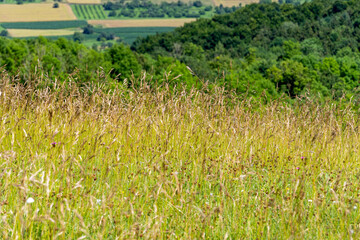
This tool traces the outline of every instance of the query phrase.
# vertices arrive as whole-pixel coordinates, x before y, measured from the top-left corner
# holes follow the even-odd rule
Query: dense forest
[[[159,56],[167,56],[172,57],[188,65],[200,78],[212,81],[216,81],[240,93],[248,92],[254,95],[260,95],[265,89],[268,95],[274,96],[283,92],[293,97],[308,91],[323,97],[339,97],[345,94],[351,96],[356,92],[359,85],[360,67],[359,55],[360,39],[360,2],[355,0],[342,1],[316,0],[299,5],[293,4],[253,4],[240,9],[234,13],[216,16],[211,19],[201,19],[176,30],[172,33],[153,36],[138,40],[131,48],[137,52],[150,55],[155,58]]]
[[[110,47],[102,51],[87,48],[79,43],[64,39],[50,40],[43,38],[24,40],[0,38],[0,64],[9,73],[15,76],[21,81],[29,80],[34,72],[41,70],[47,73],[44,77],[50,81],[72,79],[84,84],[89,81],[105,81],[113,83],[119,82],[136,83],[137,78],[146,72],[149,80],[154,84],[161,84],[165,81],[173,85],[200,86],[203,84],[224,86],[228,90],[247,96],[275,98],[285,94],[289,99],[305,94],[309,94],[320,99],[339,98],[344,96],[349,99],[357,95],[360,84],[360,2],[355,0],[343,1],[316,0],[302,4],[272,3],[254,4],[243,7],[232,13],[219,15],[209,19],[201,19],[177,29],[173,32],[158,34],[137,40],[131,47],[119,44]]]

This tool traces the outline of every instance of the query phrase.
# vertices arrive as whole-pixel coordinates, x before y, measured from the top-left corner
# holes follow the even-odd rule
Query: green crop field
[[[1,0],[0,3],[1,4],[16,4],[19,2],[15,0]],[[39,3],[43,2],[45,1],[39,0],[32,0],[31,2],[27,1],[22,1],[22,5],[23,4]],[[50,2],[51,1],[47,1],[45,2]]]
[[[78,28],[83,27],[87,25],[87,22],[83,20],[75,20],[71,21],[55,21],[35,22],[18,22],[2,23],[1,26],[8,29],[55,29],[74,28]]]
[[[122,42],[130,45],[139,37],[145,37],[151,35],[155,35],[156,33],[160,33],[172,31],[175,27],[127,27],[123,28],[94,28],[94,34],[89,35],[85,34],[83,35],[84,39],[82,43],[90,48],[94,44],[101,45],[102,43],[101,41],[97,41],[98,36],[102,33],[109,34],[113,34],[117,39],[120,38]],[[48,36],[45,38],[52,39],[57,39],[61,37],[68,39],[72,39],[73,36],[65,35],[63,36]],[[26,39],[31,39],[38,38],[35,36],[33,37],[20,37]],[[108,42],[116,42],[114,41],[105,41]],[[1,24],[0,27],[1,29]]]
[[[173,27],[128,27],[130,28],[124,27],[126,28],[94,28],[94,34],[88,35],[84,35],[85,40],[82,42],[86,45],[90,47],[94,44],[101,45],[101,41],[96,40],[101,33],[109,34],[113,34],[116,38],[120,38],[122,42],[123,42],[130,45],[131,44],[139,37],[145,37],[150,35],[154,35],[157,33],[167,32],[171,31],[175,28]],[[113,42],[115,41],[111,41],[109,42]]]
[[[144,37],[158,33],[173,31],[174,27],[128,27],[130,28],[124,27],[126,28],[95,28],[94,31],[96,33],[102,33],[113,34],[117,37],[120,37],[121,40],[126,43],[129,44],[133,43],[138,37]]]
[[[101,5],[91,4],[71,4],[71,7],[74,13],[78,19],[90,20],[93,19],[105,19],[108,17],[107,16]]]

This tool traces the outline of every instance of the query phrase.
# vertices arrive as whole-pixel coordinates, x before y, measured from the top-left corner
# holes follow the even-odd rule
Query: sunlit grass
[[[154,89],[145,84],[133,90],[116,89],[105,94],[101,87],[79,88],[70,84],[56,85],[53,90],[36,90],[31,86],[11,85],[7,76],[3,74],[0,83],[0,239],[131,239],[136,238],[173,239],[303,239],[343,239],[359,237],[359,175],[359,115],[348,107],[326,104],[321,107],[309,100],[299,100],[299,105],[293,106],[275,102],[252,109],[252,99],[241,101],[217,88],[208,94],[201,91],[175,91]]]

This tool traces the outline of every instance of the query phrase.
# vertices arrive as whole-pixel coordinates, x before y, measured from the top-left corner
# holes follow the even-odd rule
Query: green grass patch
[[[78,28],[83,27],[87,25],[87,22],[82,20],[74,20],[72,21],[55,21],[35,22],[18,22],[6,23],[2,23],[1,26],[8,29],[55,29],[74,28]]]

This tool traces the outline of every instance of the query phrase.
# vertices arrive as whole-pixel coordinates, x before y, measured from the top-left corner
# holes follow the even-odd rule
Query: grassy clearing
[[[146,19],[124,20],[89,20],[88,23],[95,26],[100,26],[110,28],[131,27],[178,27],[182,26],[186,23],[188,23],[196,20],[197,19],[187,18],[183,18],[181,19],[165,19],[167,20],[161,19]]]
[[[22,5],[10,4],[2,4],[0,8],[0,22],[25,22],[48,21],[59,21],[72,20],[76,20],[76,18],[68,4],[59,3],[59,8],[53,8],[53,3],[41,3],[37,4],[36,3],[32,4],[26,4]]]
[[[145,84],[132,90],[116,88],[106,95],[100,85],[77,88],[72,80],[67,84],[60,84],[43,77],[34,77],[41,84],[51,85],[54,90],[45,89],[34,91],[34,82],[29,82],[27,86],[11,85],[4,73],[0,83],[0,192],[1,238],[48,239],[52,238],[69,239],[83,238],[94,239],[132,239],[137,238],[172,239],[246,239],[356,239],[360,237],[359,198],[359,115],[349,107],[330,104],[321,107],[310,100],[302,99],[297,106],[290,107],[280,101],[255,107],[252,100],[241,101],[217,88],[205,93],[201,91],[178,91],[154,89]],[[165,76],[170,82],[172,77]]]
[[[48,30],[30,29],[7,29],[8,32],[11,37],[28,37],[47,36],[56,36],[73,35],[76,30],[72,29],[74,30],[66,29],[52,29]],[[76,31],[80,31],[80,29],[79,29]]]

